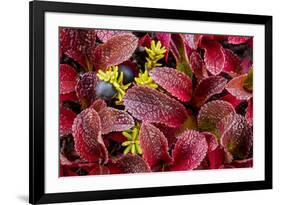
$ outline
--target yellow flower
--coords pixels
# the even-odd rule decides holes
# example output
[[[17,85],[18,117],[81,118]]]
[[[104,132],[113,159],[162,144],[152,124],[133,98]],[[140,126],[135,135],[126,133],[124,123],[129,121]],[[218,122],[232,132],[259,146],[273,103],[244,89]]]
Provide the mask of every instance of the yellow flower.
[[[163,64],[157,63],[157,62],[164,57],[164,55],[166,52],[166,48],[163,46],[162,46],[160,41],[158,41],[155,45],[155,41],[153,39],[151,42],[151,47],[149,48],[145,47],[145,51],[147,52],[148,56],[147,58],[146,56],[146,61],[145,66],[147,69],[151,69],[152,68],[161,66]]]
[[[144,86],[154,89],[155,89],[159,86],[158,85],[154,83],[153,79],[149,76],[147,69],[146,69],[144,73],[139,73],[138,77],[135,77],[135,83],[136,81],[137,85]]]
[[[126,147],[123,152],[124,154],[128,154],[130,151],[133,155],[136,154],[142,154],[142,150],[140,146],[139,134],[140,126],[138,122],[134,127],[126,131],[123,131],[122,133],[127,139],[128,140],[124,142],[123,141],[122,146]]]
[[[116,104],[122,104],[122,99],[125,94],[125,92],[129,87],[132,84],[130,83],[129,83],[125,85],[123,83],[123,72],[119,73],[121,74],[119,76],[118,70],[118,66],[110,66],[105,72],[101,70],[98,71],[97,75],[99,78],[99,79],[107,82],[113,85],[117,92],[117,94],[113,97],[117,98]]]

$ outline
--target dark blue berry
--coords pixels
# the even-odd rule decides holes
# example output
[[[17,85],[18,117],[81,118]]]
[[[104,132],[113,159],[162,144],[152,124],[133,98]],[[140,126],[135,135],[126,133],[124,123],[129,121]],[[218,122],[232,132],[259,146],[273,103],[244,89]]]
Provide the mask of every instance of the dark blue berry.
[[[97,97],[105,100],[109,100],[113,98],[112,97],[116,94],[116,91],[113,85],[109,83],[104,81],[100,81],[96,87],[96,95]]]
[[[133,82],[135,75],[134,77],[134,73],[132,69],[127,65],[119,65],[118,68],[119,75],[122,71],[123,73],[123,84],[127,84],[131,82]]]

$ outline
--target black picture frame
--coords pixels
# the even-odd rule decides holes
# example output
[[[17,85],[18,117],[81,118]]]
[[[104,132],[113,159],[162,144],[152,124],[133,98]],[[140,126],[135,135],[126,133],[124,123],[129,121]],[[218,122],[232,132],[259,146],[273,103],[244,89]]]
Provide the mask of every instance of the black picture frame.
[[[117,6],[110,6],[86,4],[34,1],[29,4],[30,18],[30,60],[30,108],[30,142],[29,146],[30,150],[29,181],[29,203],[35,204],[82,201],[113,199],[145,197],[207,193],[238,191],[268,189],[272,188],[272,16],[253,15],[191,11],[148,8],[144,8]],[[55,12],[106,15],[122,16],[143,17],[171,19],[194,20],[200,21],[236,23],[259,24],[265,26],[265,127],[265,180],[261,181],[255,181],[228,183],[191,185],[162,187],[129,189],[98,191],[89,191],[65,193],[57,193],[49,194],[45,193],[44,152],[45,154],[44,142],[45,92],[44,69],[44,44],[45,40],[44,35],[44,16],[45,12]]]

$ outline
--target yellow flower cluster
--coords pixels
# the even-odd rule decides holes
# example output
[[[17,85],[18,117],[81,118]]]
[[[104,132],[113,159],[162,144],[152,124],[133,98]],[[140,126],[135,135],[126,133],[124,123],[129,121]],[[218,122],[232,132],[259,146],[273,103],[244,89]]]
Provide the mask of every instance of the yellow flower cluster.
[[[124,142],[123,141],[122,146],[126,147],[123,152],[124,154],[128,154],[130,151],[133,155],[136,154],[142,154],[142,150],[140,146],[139,134],[140,126],[138,122],[134,127],[129,130],[125,131],[122,132],[122,133],[127,139],[128,140]]]
[[[139,77],[135,77],[135,83],[136,81],[137,85],[144,86],[154,89],[155,89],[159,86],[158,85],[154,83],[153,79],[150,77],[148,72],[147,69],[146,69],[144,73],[140,72],[138,76]]]
[[[163,58],[165,53],[166,53],[166,48],[163,46],[162,46],[160,41],[158,41],[155,45],[155,41],[153,39],[151,42],[151,47],[149,48],[145,47],[145,51],[147,52],[148,56],[147,58],[146,56],[146,60],[145,67],[146,69],[150,69],[152,68],[161,66],[163,64],[158,63],[159,60]]]
[[[129,83],[125,85],[123,83],[123,73],[122,71],[119,75],[118,70],[118,66],[111,66],[105,71],[99,70],[97,74],[98,78],[109,83],[113,85],[117,92],[115,98],[117,98],[116,104],[122,104],[122,99],[125,94],[126,89],[127,90],[131,83]]]

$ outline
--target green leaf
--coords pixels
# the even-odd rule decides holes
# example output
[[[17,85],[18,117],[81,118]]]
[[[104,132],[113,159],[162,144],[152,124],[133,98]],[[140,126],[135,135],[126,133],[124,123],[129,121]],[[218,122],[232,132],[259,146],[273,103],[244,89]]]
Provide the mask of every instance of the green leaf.
[[[176,46],[171,48],[174,49],[176,54],[177,53],[179,54],[176,56],[174,56],[176,60],[176,69],[187,74],[188,76],[192,78],[193,73],[188,59],[187,51],[185,46],[184,37],[180,34],[173,34],[171,39],[173,44]]]
[[[189,64],[186,60],[182,60],[182,61],[177,63],[176,68],[177,70],[183,72],[189,76],[190,77],[192,77],[193,74],[191,68]]]
[[[136,153],[136,149],[135,144],[132,144],[131,151],[132,154],[135,154]]]
[[[127,146],[133,143],[131,142],[133,141],[126,141],[122,143],[122,146]]]
[[[129,144],[131,145],[127,146],[125,150],[124,149],[124,154],[128,154],[131,150],[133,144]]]
[[[248,91],[252,92],[253,88],[253,68],[251,68],[248,73],[247,78],[245,80],[243,84],[244,89],[246,89]]]
[[[198,130],[196,118],[194,116],[190,115],[189,115],[181,126],[181,127],[177,129],[176,134],[177,135],[179,135],[185,131],[185,130],[190,129],[194,130]]]

